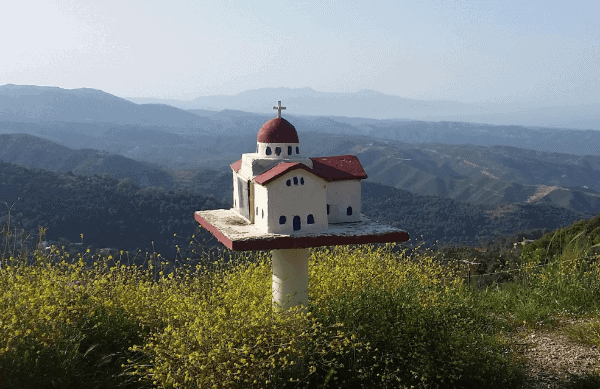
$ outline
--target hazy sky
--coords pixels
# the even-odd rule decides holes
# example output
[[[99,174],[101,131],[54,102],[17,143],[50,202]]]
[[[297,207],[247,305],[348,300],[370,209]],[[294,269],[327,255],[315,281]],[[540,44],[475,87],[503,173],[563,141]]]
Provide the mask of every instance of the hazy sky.
[[[469,102],[538,102],[542,104],[600,102],[600,1],[427,0],[423,1],[359,0],[331,1],[326,0],[284,1],[199,0],[189,1],[70,0],[40,1],[19,0],[2,3],[0,29],[0,85],[9,83],[57,86],[64,88],[91,87],[124,97],[152,97],[185,99],[214,94],[235,94],[246,90],[267,87],[310,87],[318,91],[343,92],[371,89],[398,96],[422,99],[442,99]]]

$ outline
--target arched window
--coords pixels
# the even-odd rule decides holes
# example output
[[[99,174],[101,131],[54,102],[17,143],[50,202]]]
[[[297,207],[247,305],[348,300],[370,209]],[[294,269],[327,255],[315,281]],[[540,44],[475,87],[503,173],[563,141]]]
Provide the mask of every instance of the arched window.
[[[310,213],[307,217],[307,224],[313,224],[315,223],[314,218],[315,217],[311,214]]]
[[[348,207],[347,208],[347,215],[350,216],[352,215],[352,207],[350,206]]]
[[[289,178],[286,182],[287,187],[288,186],[291,186],[291,181]]]
[[[288,155],[292,155],[292,146],[288,146]]]
[[[300,181],[301,185],[304,185],[304,178],[302,177],[301,176]]]
[[[267,146],[266,151],[266,155],[271,155],[272,153],[271,147]]]
[[[281,154],[281,147],[276,147],[275,150],[275,154],[278,156],[282,155]]]
[[[298,185],[298,178],[297,177],[293,177],[294,185]]]
[[[301,221],[300,216],[294,216],[293,221],[293,230],[296,231],[300,230],[301,228]]]
[[[296,154],[299,154],[299,148],[300,147],[296,146]]]
[[[280,216],[279,220],[279,224],[282,225],[286,223],[286,217],[284,216]]]

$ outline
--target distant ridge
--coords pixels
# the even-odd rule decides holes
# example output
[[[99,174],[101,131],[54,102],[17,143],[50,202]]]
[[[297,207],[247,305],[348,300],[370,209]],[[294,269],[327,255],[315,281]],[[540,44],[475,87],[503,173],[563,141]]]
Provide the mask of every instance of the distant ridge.
[[[126,98],[137,103],[161,103],[188,110],[197,109],[220,111],[224,109],[235,109],[257,113],[269,113],[272,104],[279,100],[290,109],[289,114],[357,117],[377,119],[404,119],[434,121],[455,121],[499,125],[515,125],[557,128],[586,129],[600,130],[600,104],[552,106],[538,106],[532,103],[492,104],[471,104],[442,100],[438,101],[416,100],[365,89],[352,93],[319,92],[308,87],[302,88],[279,88],[263,88],[245,91],[234,95],[222,95],[204,96],[189,100],[146,98]]]
[[[35,136],[24,134],[0,134],[0,160],[32,168],[40,168],[63,173],[70,172],[74,174],[89,176],[96,174],[101,175],[105,173],[117,179],[129,178],[133,184],[144,186],[157,186],[170,187],[174,184],[171,175],[156,165],[137,161],[118,155],[91,149],[74,150]]]
[[[309,87],[301,88],[263,88],[245,91],[232,96],[224,95],[203,96],[187,101],[167,99],[126,98],[137,103],[162,103],[185,109],[202,109],[219,111],[229,108],[258,113],[272,113],[271,106],[279,100],[288,107],[293,108],[292,114],[327,115],[332,115],[373,118],[406,118],[417,112],[436,112],[440,114],[449,113],[469,108],[469,104],[447,101],[425,101],[403,98],[398,96],[388,95],[376,91],[364,89],[354,93],[337,93],[316,91]]]
[[[150,104],[140,105],[102,91],[88,88],[72,89],[66,89],[55,87],[7,84],[0,86],[0,121],[39,123],[44,122],[50,124],[56,122],[94,123],[107,123],[135,125],[154,127],[175,127],[181,129],[198,129],[205,123],[199,116],[165,104]]]

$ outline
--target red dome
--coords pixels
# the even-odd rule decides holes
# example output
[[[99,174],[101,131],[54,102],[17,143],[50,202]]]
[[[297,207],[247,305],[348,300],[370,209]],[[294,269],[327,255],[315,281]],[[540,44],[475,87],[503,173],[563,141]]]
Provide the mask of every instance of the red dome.
[[[257,142],[264,143],[299,143],[297,132],[293,125],[283,118],[274,118],[265,123],[258,132]]]

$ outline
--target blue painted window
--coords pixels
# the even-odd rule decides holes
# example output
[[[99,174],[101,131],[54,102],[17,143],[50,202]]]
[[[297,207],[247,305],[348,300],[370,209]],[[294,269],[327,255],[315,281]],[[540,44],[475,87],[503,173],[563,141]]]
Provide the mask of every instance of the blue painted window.
[[[296,177],[293,178],[294,184],[294,185],[298,185],[298,178]]]
[[[293,221],[293,230],[296,231],[300,230],[301,228],[301,221],[300,216],[294,216]]]
[[[275,154],[278,156],[282,155],[281,154],[281,147],[276,147],[275,150]]]
[[[353,211],[352,212],[352,208],[350,205],[347,209],[347,215],[350,216],[351,216]]]
[[[288,179],[286,182],[287,187],[288,186],[291,186],[291,180]]]
[[[299,154],[299,148],[297,145],[296,150],[296,154]]]
[[[271,147],[268,146],[266,149],[266,155],[271,155],[272,153]]]
[[[314,218],[315,217],[311,214],[310,213],[307,217],[307,224],[313,224],[315,223]]]
[[[283,225],[284,224],[286,223],[286,217],[284,216],[280,216],[279,220],[279,224]]]
[[[304,178],[302,177],[301,176],[300,181],[301,185],[304,185]]]
[[[288,155],[292,155],[292,146],[288,146]]]

